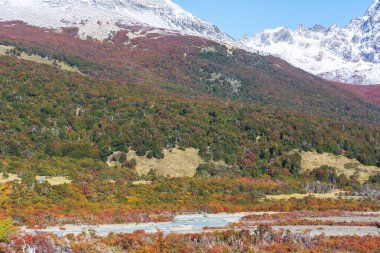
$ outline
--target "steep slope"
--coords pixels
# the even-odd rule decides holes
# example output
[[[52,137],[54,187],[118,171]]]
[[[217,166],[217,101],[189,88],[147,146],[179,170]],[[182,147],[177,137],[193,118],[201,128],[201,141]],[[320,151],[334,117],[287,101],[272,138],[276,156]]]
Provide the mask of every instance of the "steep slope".
[[[347,90],[351,92],[360,96],[366,100],[378,105],[380,105],[380,85],[354,85],[344,84],[338,83],[339,88]]]
[[[245,45],[256,50],[260,50],[281,57],[295,66],[322,77],[326,79],[340,82],[356,84],[376,84],[380,82],[380,0],[375,0],[364,16],[353,19],[346,27],[342,28],[335,25],[328,28],[318,25],[311,28],[306,28],[301,25],[297,30],[293,31],[285,27],[269,30],[256,34],[251,38],[245,37],[240,41]]]
[[[141,27],[137,26],[127,27],[115,34],[111,43],[103,43],[96,41],[79,39],[69,29],[57,34],[54,30],[48,30],[30,26],[17,22],[0,23],[0,43],[16,46],[20,50],[33,54],[37,54],[61,61],[78,68],[84,73],[100,79],[117,80],[137,85],[147,85],[173,91],[179,94],[191,97],[201,97],[206,96],[221,97],[251,103],[284,107],[314,114],[324,115],[332,118],[353,119],[375,123],[380,122],[380,111],[379,107],[366,102],[359,97],[334,86],[329,82],[298,69],[278,58],[251,53],[243,50],[230,48],[212,41],[193,36],[165,35],[148,31],[135,38],[128,38],[128,34],[135,31],[141,31]]]
[[[0,0],[0,21],[22,21],[28,24],[44,28],[52,28],[56,31],[75,28],[71,33],[82,39],[92,38],[109,41],[120,31],[129,31],[124,35],[130,39],[144,37],[148,34],[153,34],[157,36],[172,35],[193,35],[241,48],[245,50],[262,51],[281,57],[295,66],[326,79],[341,82],[360,84],[372,84],[380,82],[380,68],[379,37],[379,0],[376,0],[363,17],[354,19],[344,29],[334,26],[327,28],[317,25],[313,28],[307,29],[302,26],[295,31],[285,28],[267,30],[250,38],[246,37],[237,42],[214,25],[201,20],[169,0],[84,0],[80,1],[68,0]],[[138,29],[130,29],[130,27],[138,27]]]
[[[239,101],[227,101],[222,98],[192,98],[151,86],[140,79],[138,85],[115,81],[104,81],[74,73],[66,72],[47,65],[43,65],[6,56],[0,56],[0,119],[0,157],[8,157],[44,159],[44,157],[70,157],[77,160],[84,158],[96,160],[104,160],[115,151],[135,150],[137,155],[162,158],[164,149],[178,147],[199,149],[202,159],[222,160],[231,165],[230,172],[249,175],[260,169],[264,173],[284,173],[282,160],[270,164],[269,159],[284,159],[283,156],[294,149],[311,150],[347,155],[356,158],[363,163],[371,165],[380,165],[380,126],[349,120],[343,121],[277,106],[243,103]],[[87,168],[86,165],[78,171],[56,166],[54,172],[72,178],[80,178]],[[47,171],[38,166],[31,166],[30,170],[40,173]],[[17,172],[19,168],[16,164],[11,173]],[[113,172],[106,170],[105,175]]]
[[[78,35],[82,38],[87,38],[87,36],[103,40],[108,38],[121,29],[122,25],[146,25],[152,27],[178,31],[187,34],[191,34],[211,38],[215,40],[233,41],[230,37],[215,26],[209,23],[202,21],[169,0],[71,0],[0,0],[0,21],[10,21],[19,20],[35,26],[53,28],[58,29],[62,27],[77,27],[79,30]]]

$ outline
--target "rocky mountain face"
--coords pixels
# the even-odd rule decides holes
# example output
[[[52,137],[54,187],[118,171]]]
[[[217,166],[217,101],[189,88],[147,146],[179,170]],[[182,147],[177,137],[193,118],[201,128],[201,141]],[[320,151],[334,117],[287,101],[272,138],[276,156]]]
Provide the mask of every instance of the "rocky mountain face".
[[[78,35],[82,38],[92,37],[98,39],[107,39],[122,28],[120,26],[140,25],[178,31],[185,34],[200,36],[221,41],[233,41],[230,37],[214,25],[201,20],[183,9],[170,0],[0,0],[0,21],[12,21],[16,20],[23,21],[31,25],[42,27],[49,27],[58,29],[62,27],[75,27],[79,28]]]
[[[270,30],[266,30],[251,37],[243,37],[240,42],[251,49],[260,50],[275,55],[306,71],[320,76],[326,79],[340,82],[356,84],[380,84],[380,0],[375,0],[364,16],[353,19],[346,27],[342,28],[335,25],[327,28],[320,25],[316,25],[311,28],[306,28],[300,25],[298,29],[294,31],[285,27]]]

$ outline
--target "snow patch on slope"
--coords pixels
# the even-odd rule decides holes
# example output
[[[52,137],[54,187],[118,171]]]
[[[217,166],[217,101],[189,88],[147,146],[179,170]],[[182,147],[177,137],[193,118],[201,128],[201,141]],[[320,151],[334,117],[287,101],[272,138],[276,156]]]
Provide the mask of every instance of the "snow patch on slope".
[[[232,41],[231,37],[224,33],[215,26],[197,18],[174,3],[170,0],[0,0],[0,21],[9,21],[18,20],[23,21],[31,25],[42,27],[49,27],[57,29],[64,27],[79,27],[79,36],[84,39],[88,36],[101,40],[106,39],[114,33],[120,30],[120,25],[143,25],[171,30],[176,30],[186,34],[205,37],[216,40],[227,41]]]

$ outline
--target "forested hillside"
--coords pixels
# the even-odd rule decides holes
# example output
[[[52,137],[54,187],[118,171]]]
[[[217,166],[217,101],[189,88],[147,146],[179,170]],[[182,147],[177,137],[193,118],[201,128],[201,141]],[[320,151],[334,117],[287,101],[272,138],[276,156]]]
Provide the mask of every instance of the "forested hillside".
[[[302,70],[308,62],[304,60],[297,68],[285,61],[261,51],[257,51],[234,39],[212,24],[202,21],[170,0],[24,0],[18,1],[0,0],[0,133],[0,252],[75,252],[182,252],[345,252],[376,253],[380,242],[380,85],[371,85],[364,87],[331,82]],[[290,41],[292,34],[275,30],[276,38],[256,37],[261,42]],[[376,72],[367,73],[360,62],[354,60],[359,69],[346,67],[356,80],[362,72],[372,78]],[[325,38],[331,49],[348,57],[351,52],[343,45],[330,44],[331,38]],[[324,67],[333,67],[326,55],[321,54],[311,59]],[[313,45],[304,40],[301,44],[314,54]],[[354,19],[353,23],[361,21],[367,27],[373,20]],[[366,58],[375,57],[369,54],[373,45],[367,45]],[[301,28],[306,37],[312,29]],[[374,10],[378,10],[380,0],[375,0]]]
[[[279,106],[294,110],[310,112],[337,119],[355,119],[361,121],[376,123],[380,121],[380,107],[364,101],[364,99],[332,84],[296,68],[277,58],[250,53],[243,50],[223,45],[197,37],[172,35],[165,35],[148,30],[129,39],[128,34],[141,31],[141,27],[125,27],[126,31],[120,31],[111,39],[106,41],[84,40],[75,37],[77,31],[73,29],[64,29],[62,33],[30,26],[19,22],[5,22],[0,24],[0,44],[16,46],[18,52],[26,52],[63,61],[78,68],[84,73],[102,80],[117,80],[133,85],[151,86],[191,97],[199,97],[210,96],[242,101],[250,104]]]
[[[380,166],[380,110],[378,106],[291,66],[277,58],[248,53],[195,37],[183,36],[159,36],[152,34],[126,42],[124,33],[119,33],[110,41],[79,40],[70,29],[59,33],[15,23],[1,26],[0,33],[1,44],[16,47],[0,57],[0,210],[0,219],[11,218],[18,224],[38,225],[73,223],[114,223],[168,220],[177,212],[197,212],[281,210],[380,210],[376,195],[359,199],[341,198],[322,200],[312,198],[284,200],[263,200],[267,195],[299,193],[325,193],[336,188],[345,189],[349,194],[378,188],[378,175],[369,175],[361,182],[356,174],[348,177],[329,167],[322,167],[306,173],[301,168],[301,156],[294,150],[332,153],[357,159],[361,164]],[[203,162],[197,167],[195,178],[169,178],[158,175],[154,169],[146,175],[138,175],[136,168],[136,160],[125,154],[131,151],[148,159],[164,159],[164,151],[174,148],[186,151],[187,147],[199,150],[199,159]],[[34,54],[51,59],[52,65],[44,65],[19,58],[22,53]],[[65,72],[55,60],[79,69],[81,73]],[[114,152],[120,152],[115,167],[105,163]]]
[[[232,165],[236,165],[247,174],[256,162],[277,158],[295,149],[324,151],[356,158],[364,164],[379,165],[380,158],[379,149],[380,134],[378,125],[362,124],[352,121],[333,120],[309,113],[302,113],[296,110],[282,109],[275,106],[261,106],[225,99],[191,99],[177,95],[173,92],[115,81],[99,81],[92,78],[57,70],[52,67],[17,60],[11,57],[0,57],[1,74],[0,78],[1,87],[1,155],[31,157],[36,155],[65,156],[76,158],[88,158],[104,160],[114,151],[126,151],[132,147],[140,156],[151,152],[154,157],[161,158],[163,149],[177,146],[198,148],[203,159],[223,160]],[[259,168],[265,171],[265,161]]]
[[[101,81],[78,74],[65,72],[52,67],[3,56],[0,60],[1,150],[1,170],[5,175],[16,174],[21,178],[21,184],[6,184],[1,186],[2,197],[0,201],[3,217],[12,217],[20,224],[41,224],[66,222],[129,222],[137,220],[159,220],[171,218],[164,211],[216,211],[317,209],[326,210],[333,208],[360,210],[365,207],[369,210],[377,210],[376,202],[366,200],[361,201],[341,200],[322,201],[294,200],[284,205],[275,201],[260,201],[267,194],[303,192],[307,184],[312,184],[314,177],[323,181],[323,174],[306,176],[300,175],[300,156],[290,152],[295,149],[323,151],[355,157],[365,164],[379,165],[379,126],[351,121],[341,121],[274,106],[261,106],[224,99],[182,97],[173,92],[116,81]],[[198,168],[198,176],[194,179],[163,179],[152,172],[142,179],[154,181],[152,184],[133,186],[132,182],[141,179],[134,170],[133,161],[124,161],[121,166],[110,168],[103,161],[115,151],[136,150],[138,155],[162,158],[163,149],[177,146],[198,148],[205,163]],[[35,176],[67,176],[73,184],[52,186],[45,182],[36,182]],[[332,176],[339,187],[357,188],[359,183],[338,175],[326,174],[327,183]],[[223,160],[230,166],[224,170],[216,170],[213,161]],[[129,211],[127,216],[118,210]],[[152,217],[152,212],[161,215]]]

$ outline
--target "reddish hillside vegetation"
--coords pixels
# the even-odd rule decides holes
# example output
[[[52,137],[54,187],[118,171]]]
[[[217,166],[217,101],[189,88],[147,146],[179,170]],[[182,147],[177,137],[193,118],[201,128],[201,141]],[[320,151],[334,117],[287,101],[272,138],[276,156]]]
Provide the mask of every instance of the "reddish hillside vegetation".
[[[333,118],[353,118],[363,121],[376,122],[380,121],[380,109],[373,104],[365,102],[362,97],[335,86],[329,82],[314,76],[292,66],[279,58],[250,53],[239,49],[232,50],[221,44],[194,36],[183,36],[175,33],[165,34],[137,26],[127,27],[115,34],[113,38],[103,42],[95,40],[82,40],[76,37],[77,29],[66,29],[62,32],[39,28],[27,25],[21,22],[2,22],[0,26],[0,43],[16,46],[18,50],[32,54],[36,54],[65,62],[79,68],[82,72],[97,78],[111,80],[116,80],[135,85],[152,86],[192,97],[212,96],[238,100],[248,103],[285,107],[312,114],[316,113]]]
[[[360,85],[338,84],[338,86],[342,88],[360,96],[366,100],[375,104],[380,105],[380,85]]]

